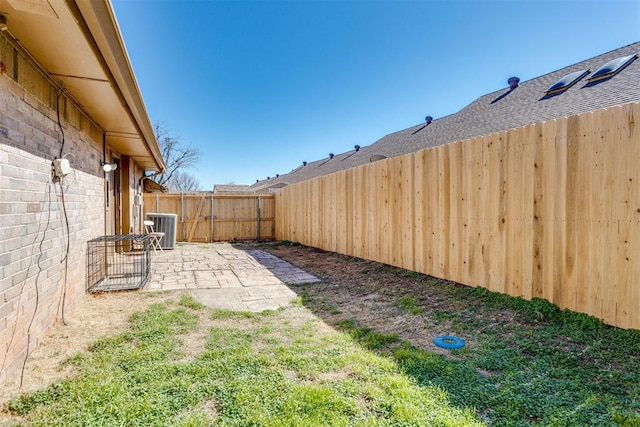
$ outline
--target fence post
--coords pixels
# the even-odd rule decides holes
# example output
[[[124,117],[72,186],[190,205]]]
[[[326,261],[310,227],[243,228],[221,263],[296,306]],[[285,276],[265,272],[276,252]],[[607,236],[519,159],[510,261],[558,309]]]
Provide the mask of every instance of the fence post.
[[[210,206],[210,242],[214,243],[214,197],[213,193],[211,193]]]
[[[184,224],[184,194],[182,191],[180,194],[180,202],[181,222],[181,241],[183,242],[185,241]]]
[[[156,194],[155,200],[156,200],[155,212],[159,212],[159,194]]]
[[[259,194],[257,197],[257,240],[259,243],[260,239],[260,228],[261,224],[260,211],[260,206],[261,200]]]

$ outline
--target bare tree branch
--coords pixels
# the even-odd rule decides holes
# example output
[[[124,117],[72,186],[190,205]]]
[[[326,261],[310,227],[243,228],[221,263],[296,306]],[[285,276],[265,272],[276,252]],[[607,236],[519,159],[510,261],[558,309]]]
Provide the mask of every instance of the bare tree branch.
[[[193,180],[189,185],[199,187],[200,183],[193,177],[184,173],[184,170],[194,167],[200,159],[202,154],[196,147],[188,146],[184,146],[181,142],[179,137],[170,134],[165,125],[157,122],[154,126],[154,131],[167,167],[166,172],[162,174],[155,175],[152,179],[158,183],[173,190],[172,185],[173,181],[177,179],[184,185],[185,177],[179,177],[181,173],[189,177]],[[200,188],[192,188],[188,191],[194,191]],[[186,191],[188,190],[175,190],[178,191]]]
[[[168,184],[169,189],[172,191],[186,192],[193,191],[200,191],[200,182],[193,176],[185,172],[177,171],[173,176],[171,180]]]

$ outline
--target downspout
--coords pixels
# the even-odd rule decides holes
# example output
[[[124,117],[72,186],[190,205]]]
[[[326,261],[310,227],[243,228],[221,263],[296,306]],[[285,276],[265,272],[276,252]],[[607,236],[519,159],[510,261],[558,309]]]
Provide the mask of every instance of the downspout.
[[[158,171],[155,172],[149,175],[142,176],[138,181],[138,185],[141,186],[143,181],[144,180],[153,178],[153,177],[161,174],[164,172]]]
[[[109,213],[110,201],[110,195],[109,180],[105,175],[103,178],[106,189],[102,188],[105,192],[105,204],[103,209],[104,219],[104,235],[107,235],[107,223],[111,218],[107,218]],[[103,146],[103,166],[106,162],[106,132],[102,132]],[[107,173],[103,172],[103,175]]]
[[[158,171],[150,175],[140,177],[138,181],[138,185],[141,201],[139,208],[140,210],[140,221],[144,221],[143,215],[144,209],[144,204],[143,200],[142,193],[144,193],[144,188],[143,181],[146,179],[150,179],[153,177],[162,173]],[[158,205],[159,201],[158,199],[158,195],[156,195],[156,207],[155,212],[158,212]]]

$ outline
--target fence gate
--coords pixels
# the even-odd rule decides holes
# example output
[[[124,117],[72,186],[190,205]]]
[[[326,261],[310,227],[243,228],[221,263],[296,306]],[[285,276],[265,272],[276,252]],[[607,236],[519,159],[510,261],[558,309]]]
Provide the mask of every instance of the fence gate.
[[[149,193],[144,195],[144,216],[155,213],[172,214],[177,215],[177,241],[184,242],[200,242],[258,240],[273,240],[275,236],[275,195],[220,195],[209,192],[197,192],[195,193]]]

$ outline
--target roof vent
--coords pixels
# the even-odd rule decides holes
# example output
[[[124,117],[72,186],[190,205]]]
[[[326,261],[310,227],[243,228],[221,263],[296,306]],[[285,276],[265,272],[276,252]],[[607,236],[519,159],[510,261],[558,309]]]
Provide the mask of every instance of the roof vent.
[[[361,147],[359,145],[355,145],[354,147],[356,152],[357,152],[359,151]]]
[[[513,90],[518,87],[520,80],[519,78],[514,76],[508,79],[508,83],[510,90]]]
[[[304,161],[302,162],[303,166],[306,166],[308,164],[306,163],[308,162]]]
[[[279,174],[276,174],[276,178],[280,177],[279,176]]]
[[[415,135],[417,133],[421,131],[433,122],[433,117],[428,115],[428,116],[425,117],[425,120],[426,124],[425,124],[414,131],[411,135]]]
[[[546,94],[548,95],[564,91],[576,83],[590,72],[589,68],[584,70],[581,70],[570,73],[564,76],[546,90]]]
[[[387,157],[383,155],[372,155],[370,158],[370,162],[373,162],[384,159]]]
[[[333,153],[329,153],[329,158],[332,159],[334,158],[334,154]]]
[[[270,180],[270,177],[268,175],[267,180]]]
[[[610,78],[612,77],[632,62],[637,56],[637,54],[633,54],[628,56],[622,57],[612,60],[608,62],[602,66],[597,70],[589,77],[588,82],[593,82]]]
[[[256,183],[260,182],[259,181],[259,179],[256,179]]]

